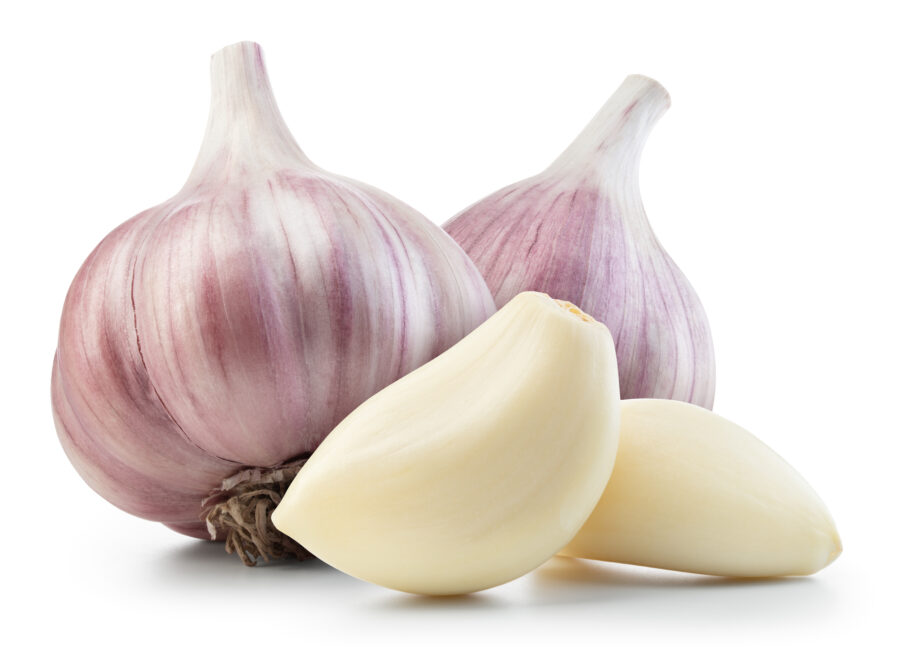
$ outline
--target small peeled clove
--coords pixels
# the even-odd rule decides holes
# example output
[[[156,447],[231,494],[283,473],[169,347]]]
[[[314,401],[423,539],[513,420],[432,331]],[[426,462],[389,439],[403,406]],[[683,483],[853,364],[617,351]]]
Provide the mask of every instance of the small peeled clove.
[[[271,518],[276,527],[326,562],[347,573],[390,588],[421,594],[461,594],[488,588],[515,579],[543,563],[571,540],[596,504],[613,468],[619,427],[619,402],[614,346],[607,328],[571,305],[533,292],[523,293],[451,349],[373,396],[350,414],[323,442],[293,481]]]
[[[696,406],[674,401],[641,399],[621,402],[621,432],[615,469],[603,495],[584,527],[563,551],[563,555],[715,575],[742,577],[762,577],[813,574],[831,563],[843,549],[833,520],[819,496],[787,462],[746,430],[717,415]]]
[[[444,227],[481,270],[499,308],[521,291],[537,290],[574,303],[610,328],[616,343],[622,398],[669,398],[712,408],[715,384],[714,354],[708,321],[695,291],[655,237],[643,208],[638,185],[639,158],[649,131],[670,105],[669,95],[656,81],[632,74],[625,81],[572,144],[550,167],[540,174],[497,191],[452,218]]]

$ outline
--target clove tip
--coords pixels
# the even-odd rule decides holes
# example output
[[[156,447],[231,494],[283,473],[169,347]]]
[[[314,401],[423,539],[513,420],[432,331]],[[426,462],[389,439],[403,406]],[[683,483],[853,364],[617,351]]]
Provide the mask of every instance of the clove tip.
[[[833,530],[831,533],[831,538],[833,545],[826,562],[824,566],[826,567],[832,563],[842,554],[843,548],[841,539],[837,531]]]

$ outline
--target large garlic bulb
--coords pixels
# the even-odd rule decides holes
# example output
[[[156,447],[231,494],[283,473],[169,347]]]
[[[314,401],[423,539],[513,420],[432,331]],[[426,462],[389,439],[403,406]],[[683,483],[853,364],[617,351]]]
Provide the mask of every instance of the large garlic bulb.
[[[202,503],[213,491],[221,502],[231,487],[262,482],[282,492],[294,471],[277,468],[312,452],[333,427],[368,397],[450,347],[495,312],[493,300],[477,269],[451,238],[419,213],[381,191],[319,169],[300,150],[277,111],[258,45],[240,42],[212,57],[212,105],[205,139],[189,181],[175,197],[134,217],[109,234],[82,265],[66,297],[52,379],[53,406],[59,436],[72,463],[92,488],[120,508],[194,536],[206,537],[217,528],[201,515]],[[248,554],[264,554],[273,547],[257,543]],[[266,534],[253,528],[252,506],[247,538]]]
[[[669,94],[656,82],[643,76],[629,76],[569,148],[544,172],[498,191],[453,217],[444,227],[471,257],[485,277],[499,308],[521,291],[536,290],[573,303],[609,327],[615,338],[622,398],[657,397],[684,401],[712,408],[716,375],[709,324],[695,291],[655,237],[642,206],[638,183],[639,158],[645,141],[657,119],[669,108]]]

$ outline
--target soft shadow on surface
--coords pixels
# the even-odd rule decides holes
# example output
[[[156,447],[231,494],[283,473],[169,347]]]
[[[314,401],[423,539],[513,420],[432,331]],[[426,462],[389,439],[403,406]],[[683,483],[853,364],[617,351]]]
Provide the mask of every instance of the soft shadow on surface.
[[[234,568],[243,569],[264,569],[275,572],[295,571],[299,572],[318,571],[335,571],[331,567],[317,559],[313,558],[301,561],[293,559],[272,560],[268,562],[260,561],[255,567],[247,568],[236,554],[230,554],[225,551],[225,544],[198,540],[185,542],[181,544],[168,554],[167,561],[175,565],[179,571],[192,568],[201,569],[205,572],[211,569],[229,572]]]
[[[295,595],[315,595],[317,600],[324,595],[339,601],[346,600],[355,603],[360,599],[365,604],[373,604],[368,598],[375,595],[374,606],[379,609],[413,612],[454,612],[485,609],[497,605],[489,592],[458,596],[428,597],[399,592],[377,587],[345,574],[314,558],[301,561],[291,559],[277,560],[252,567],[245,566],[237,556],[226,554],[224,544],[199,541],[182,541],[175,547],[159,554],[152,566],[153,577],[156,583],[167,589],[220,596],[228,593],[249,592],[256,596],[270,592],[283,599],[286,590]]]
[[[693,588],[732,586],[756,586],[770,584],[782,584],[799,581],[806,581],[808,577],[779,577],[751,579],[714,576],[587,560],[559,556],[555,556],[534,572],[535,581],[543,586],[563,586],[570,585],[589,586],[647,588],[659,589],[663,587],[684,589]]]
[[[475,614],[513,610],[534,613],[576,609],[588,618],[596,617],[599,622],[611,618],[641,622],[650,620],[668,623],[672,626],[692,626],[718,623],[788,621],[832,613],[837,599],[824,582],[811,578],[733,579],[559,557],[555,557],[530,574],[510,584],[472,595],[453,597],[428,597],[394,593],[379,594],[377,598],[364,602],[369,610],[390,614],[457,611]]]
[[[152,564],[152,570],[158,582],[177,587],[189,586],[193,590],[213,590],[221,593],[223,586],[252,586],[254,590],[268,587],[283,589],[288,582],[314,581],[319,584],[351,585],[359,582],[341,573],[317,559],[298,560],[290,559],[261,562],[256,566],[247,568],[236,555],[226,553],[224,544],[197,540],[181,542],[173,548],[160,553],[157,561]]]
[[[824,582],[812,577],[800,577],[757,579],[726,578],[559,557],[555,557],[536,570],[530,577],[530,586],[534,605],[579,605],[596,604],[599,608],[609,607],[620,615],[651,615],[662,619],[701,622],[726,618],[730,621],[791,620],[797,617],[827,613],[837,599]]]
[[[452,596],[426,596],[391,592],[371,602],[367,606],[372,610],[380,612],[394,612],[398,613],[407,612],[483,612],[508,608],[509,604],[496,598],[489,590],[473,594]]]
[[[237,556],[227,554],[222,544],[199,541],[184,541],[159,552],[148,565],[151,581],[163,592],[229,598],[241,593],[283,604],[286,593],[355,604],[364,611],[399,616],[406,614],[486,614],[513,610],[533,613],[575,609],[600,623],[606,618],[664,622],[674,626],[708,625],[718,623],[761,623],[828,618],[839,599],[826,582],[815,577],[752,580],[725,578],[558,557],[554,557],[533,572],[509,584],[471,595],[439,597],[419,596],[378,588],[349,576],[316,559],[275,561],[246,568]]]

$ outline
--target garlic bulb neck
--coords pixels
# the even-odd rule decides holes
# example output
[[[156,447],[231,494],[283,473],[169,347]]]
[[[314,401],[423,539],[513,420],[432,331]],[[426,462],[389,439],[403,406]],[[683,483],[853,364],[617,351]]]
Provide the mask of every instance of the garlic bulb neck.
[[[189,187],[243,173],[267,164],[274,167],[287,164],[296,169],[298,163],[312,166],[293,137],[279,111],[268,77],[260,46],[252,42],[240,42],[224,48],[211,56],[211,106],[205,136],[197,159],[185,187]]]
[[[550,173],[577,173],[581,176],[588,174],[607,181],[614,177],[621,183],[632,186],[637,195],[637,183],[636,176],[642,151],[647,138],[656,123],[670,107],[670,96],[663,86],[651,78],[640,75],[629,75],[607,102],[571,144],[545,172]]]

